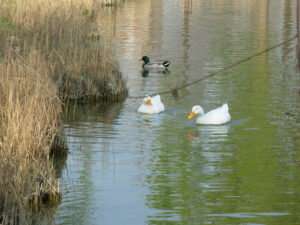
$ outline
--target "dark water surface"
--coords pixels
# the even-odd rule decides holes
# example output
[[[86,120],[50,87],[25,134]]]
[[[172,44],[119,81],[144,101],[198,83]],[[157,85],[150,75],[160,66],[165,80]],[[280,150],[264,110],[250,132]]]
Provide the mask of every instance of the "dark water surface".
[[[155,115],[141,115],[137,111],[142,99],[129,98],[123,103],[78,106],[76,110],[71,109],[64,126],[70,152],[61,180],[63,199],[56,217],[56,224],[84,224],[119,225],[165,224],[300,224],[300,97],[298,93],[300,81],[295,50],[296,40],[286,45],[222,73],[180,91],[174,96],[170,94],[161,96],[166,108],[165,112]],[[101,12],[99,23],[104,43],[111,45],[120,63],[121,68],[127,79],[130,97],[151,94],[180,86],[202,77],[263,49],[287,39],[296,33],[295,14],[296,1],[268,0],[126,0],[122,6],[116,9],[109,8]],[[228,103],[232,119],[229,124],[221,126],[202,126],[187,118],[193,105],[200,104],[206,111],[219,106],[224,102]],[[155,73],[143,74],[139,60],[144,54],[154,59],[167,59],[171,61],[170,74]]]

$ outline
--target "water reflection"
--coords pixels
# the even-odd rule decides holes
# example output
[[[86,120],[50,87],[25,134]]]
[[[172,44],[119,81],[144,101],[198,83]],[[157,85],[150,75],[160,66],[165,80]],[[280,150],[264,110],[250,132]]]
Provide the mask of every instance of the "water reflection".
[[[68,106],[64,115],[65,122],[67,123],[71,123],[75,122],[75,123],[83,121],[89,121],[90,123],[102,121],[100,122],[108,124],[113,124],[120,114],[121,110],[124,106],[122,102],[114,103],[106,102],[102,102],[104,103],[88,104],[89,105],[83,104],[77,104]]]
[[[201,126],[197,126],[197,136],[199,136],[203,137],[203,135],[208,137],[209,139],[213,137],[211,136],[217,137],[220,141],[225,139],[221,138],[223,137],[227,137],[227,134],[229,130],[230,126],[230,124],[227,124],[223,125],[217,125],[213,126],[207,125]]]
[[[169,70],[168,69],[156,70],[145,70],[145,69],[141,71],[142,77],[147,77],[151,76],[149,77],[163,76],[167,76],[171,74]]]
[[[229,123],[225,125],[214,126],[206,125],[197,125],[195,129],[191,130],[188,131],[188,136],[191,140],[191,142],[196,146],[194,147],[201,145],[203,150],[208,150],[212,148],[213,148],[214,144],[219,144],[227,140],[228,134],[230,127]]]

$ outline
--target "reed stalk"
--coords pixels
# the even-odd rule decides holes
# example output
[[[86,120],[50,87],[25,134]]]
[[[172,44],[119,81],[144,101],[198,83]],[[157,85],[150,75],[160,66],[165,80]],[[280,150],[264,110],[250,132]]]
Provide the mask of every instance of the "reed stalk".
[[[56,138],[61,128],[61,114],[63,105],[70,101],[90,101],[115,100],[124,98],[127,94],[126,83],[122,77],[118,64],[107,47],[102,45],[98,35],[93,35],[97,29],[94,22],[94,13],[96,5],[102,5],[105,1],[79,0],[56,0],[52,1],[42,0],[0,0],[0,162],[0,224],[47,224],[52,219],[41,221],[48,216],[38,214],[46,203],[53,203],[56,207],[60,200],[59,179],[50,156],[55,149],[66,150],[53,145],[60,143]]]
[[[28,215],[31,210],[30,203],[36,201],[46,193],[57,193],[59,196],[59,181],[55,176],[55,172],[49,157],[51,145],[60,126],[60,121],[61,103],[57,95],[57,88],[52,80],[45,62],[38,51],[32,49],[24,58],[16,54],[12,48],[7,50],[6,57],[1,59],[0,66],[0,125],[1,129],[0,142],[0,204],[3,208],[1,213],[3,224],[16,224],[21,221],[30,223],[32,222]]]

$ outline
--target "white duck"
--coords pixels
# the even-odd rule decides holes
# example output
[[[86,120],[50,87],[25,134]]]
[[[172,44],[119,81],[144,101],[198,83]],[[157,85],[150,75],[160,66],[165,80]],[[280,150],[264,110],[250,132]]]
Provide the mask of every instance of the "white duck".
[[[138,108],[138,112],[143,113],[147,113],[151,114],[154,113],[159,113],[163,111],[164,111],[164,106],[162,102],[161,101],[160,95],[157,95],[153,97],[147,96],[143,99],[143,104]]]
[[[189,116],[188,119],[194,118],[195,114],[199,114],[199,116],[196,121],[199,124],[206,124],[217,125],[224,124],[230,121],[231,117],[228,111],[228,107],[227,103],[225,104],[224,104],[220,107],[210,111],[205,114],[203,108],[200,106],[199,105],[193,106],[192,111]]]

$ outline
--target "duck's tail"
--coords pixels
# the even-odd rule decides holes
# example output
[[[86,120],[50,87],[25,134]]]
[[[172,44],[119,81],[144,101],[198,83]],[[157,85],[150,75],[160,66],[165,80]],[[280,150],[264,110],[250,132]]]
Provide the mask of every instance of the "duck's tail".
[[[158,102],[161,102],[161,98],[160,95],[157,95],[152,97],[152,101],[160,103]]]
[[[164,65],[162,66],[168,67],[170,64],[171,63],[167,60],[165,60],[162,64]]]
[[[229,110],[227,102],[223,104],[222,108],[227,111]]]

